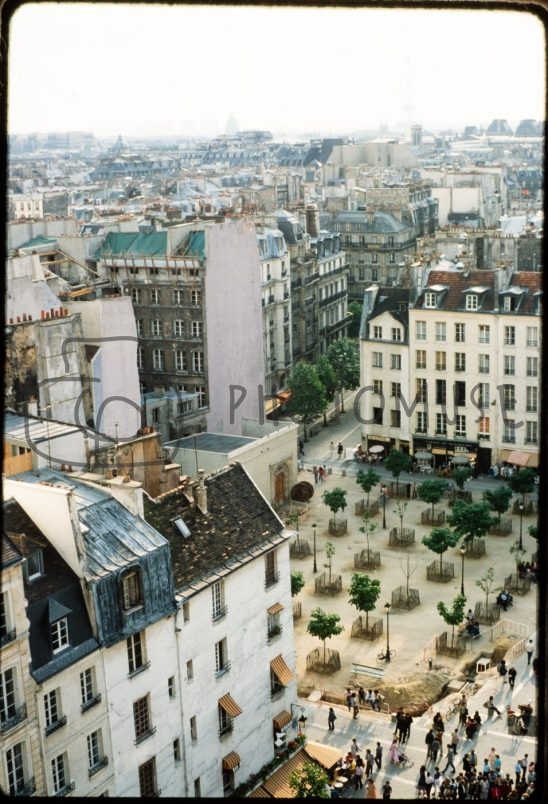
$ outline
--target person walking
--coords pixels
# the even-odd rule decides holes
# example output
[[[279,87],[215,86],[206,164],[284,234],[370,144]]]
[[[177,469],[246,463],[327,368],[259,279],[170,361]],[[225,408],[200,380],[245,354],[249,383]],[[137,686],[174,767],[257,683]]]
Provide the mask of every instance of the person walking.
[[[427,752],[426,757],[427,761],[431,756],[431,746],[432,742],[434,739],[434,732],[432,728],[432,726],[427,733],[425,737],[425,743],[427,747]]]
[[[502,685],[506,682],[506,678],[507,670],[506,663],[504,659],[501,659],[497,667],[497,671],[499,676],[501,679],[501,685]]]
[[[299,440],[298,444],[299,450],[299,457],[304,457],[305,454],[304,449],[304,444],[303,440]]]
[[[395,737],[392,742],[390,747],[388,756],[391,763],[399,764],[399,738]]]
[[[447,747],[447,761],[445,769],[441,772],[445,775],[450,764],[454,773],[455,772],[454,757],[454,750],[452,744],[453,743],[449,743]]]
[[[313,470],[312,468],[314,479],[315,484],[317,484],[319,475],[318,472],[318,467],[315,465],[313,465]]]
[[[489,696],[489,697],[488,701],[483,705],[487,707],[488,713],[488,717],[492,716],[493,712],[496,712],[500,717],[501,713],[500,711],[495,705],[493,696]]]
[[[356,737],[353,737],[351,743],[350,747],[350,751],[354,759],[361,753],[362,749],[357,743]]]
[[[475,773],[477,768],[477,757],[476,753],[474,749],[471,749],[469,753],[469,762],[470,760],[471,771]]]
[[[335,727],[336,714],[335,713],[333,707],[329,707],[328,720],[328,727],[330,731],[334,731]]]
[[[382,762],[383,748],[380,742],[377,740],[375,751],[375,763],[378,770],[382,769]]]
[[[426,767],[422,764],[419,770],[419,775],[417,781],[416,787],[419,799],[420,798],[426,795]]]
[[[364,798],[367,799],[377,799],[377,793],[376,788],[374,782],[372,778],[368,778],[366,781],[366,788]]]
[[[490,751],[488,756],[488,760],[489,766],[492,771],[494,770],[496,754],[496,750],[493,746]]]
[[[404,714],[403,725],[404,726],[403,733],[403,741],[408,742],[410,738],[411,726],[413,722],[413,718],[410,713]]]
[[[332,458],[335,449],[334,444],[334,443],[331,439],[329,447],[329,458]]]
[[[451,745],[453,749],[454,754],[458,753],[457,752],[458,746],[460,739],[457,728],[452,732],[451,737]]]
[[[355,789],[357,790],[363,788],[364,765],[362,758],[358,756],[356,759],[356,766],[354,774]]]
[[[431,761],[435,764],[441,747],[441,743],[436,734],[431,742],[430,749],[430,757]]]
[[[386,780],[383,785],[382,790],[382,799],[385,800],[390,800],[391,798],[392,788],[389,781],[387,780]]]
[[[345,694],[346,703],[348,708],[349,713],[351,710],[352,706],[351,702],[352,692],[350,688],[347,688]]]
[[[516,761],[514,770],[515,774],[515,784],[517,785],[519,784],[521,780],[522,770],[521,762],[518,758]]]
[[[434,782],[434,778],[428,769],[425,775],[426,798],[431,799],[431,792]]]
[[[366,776],[370,777],[373,772],[374,761],[374,757],[370,749],[366,749],[365,762],[365,770]]]
[[[323,466],[320,466],[318,470],[319,482],[324,484],[325,480],[325,470]]]
[[[342,444],[343,443],[339,442],[337,448],[337,454],[339,459],[341,459],[343,454],[344,449]]]
[[[529,638],[526,644],[527,661],[527,665],[529,666],[531,662],[534,651],[534,643],[532,638]]]
[[[350,697],[350,707],[353,714],[353,719],[357,719],[359,711],[359,706],[357,703],[357,697],[355,692],[352,692],[351,696]]]
[[[508,678],[509,686],[512,690],[514,687],[515,680],[517,673],[516,669],[512,666],[508,669]]]

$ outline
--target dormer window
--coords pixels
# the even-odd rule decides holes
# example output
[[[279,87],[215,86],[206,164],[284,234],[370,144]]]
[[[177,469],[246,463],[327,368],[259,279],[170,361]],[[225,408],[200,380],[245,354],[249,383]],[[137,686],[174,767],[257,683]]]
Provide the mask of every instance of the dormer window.
[[[54,654],[68,647],[69,645],[68,623],[68,619],[64,617],[50,624],[50,634],[52,650]]]
[[[142,594],[140,574],[139,570],[132,570],[125,575],[122,580],[121,585],[123,607],[125,611],[133,609],[142,605]]]
[[[436,294],[435,292],[426,291],[424,299],[424,308],[436,308],[437,305]]]
[[[36,580],[44,574],[43,557],[43,553],[40,548],[27,556],[26,561],[26,577],[28,581]]]
[[[503,297],[503,310],[506,311],[514,311],[516,308],[515,302],[515,298],[511,296],[507,295]]]
[[[475,294],[467,294],[466,297],[466,310],[470,310],[472,311],[478,309],[478,296]]]

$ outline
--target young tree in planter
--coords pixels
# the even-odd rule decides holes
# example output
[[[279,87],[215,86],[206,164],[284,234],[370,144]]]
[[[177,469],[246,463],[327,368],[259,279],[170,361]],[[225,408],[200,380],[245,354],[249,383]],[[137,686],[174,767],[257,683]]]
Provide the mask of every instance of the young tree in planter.
[[[305,585],[305,581],[303,572],[296,570],[292,570],[290,575],[291,579],[291,596],[293,597],[297,595]]]
[[[317,608],[311,612],[310,620],[307,627],[307,632],[311,635],[320,639],[323,644],[323,663],[325,668],[326,660],[326,640],[336,635],[338,635],[344,631],[344,626],[339,624],[341,617],[337,614],[327,614],[321,608]]]
[[[341,406],[341,412],[344,412],[344,407],[343,388],[351,390],[358,388],[360,383],[360,363],[359,350],[357,342],[346,337],[342,337],[333,341],[329,346],[326,353],[327,358],[331,364],[337,379],[337,386],[340,392]]]
[[[454,647],[454,627],[462,622],[464,618],[464,610],[466,602],[466,597],[459,594],[454,600],[451,609],[447,608],[444,602],[440,601],[437,605],[437,610],[447,625],[451,625],[452,629],[451,642],[451,647]]]
[[[412,464],[412,457],[400,450],[392,448],[389,453],[384,462],[385,467],[390,471],[395,478],[397,485],[396,494],[399,494],[399,477],[402,471],[410,472]]]
[[[332,558],[335,552],[335,548],[332,542],[327,542],[325,546],[326,555],[327,559],[327,564],[323,565],[329,570],[329,586],[331,586],[332,562]]]
[[[308,441],[307,425],[314,417],[320,415],[327,406],[327,401],[324,388],[313,365],[304,361],[299,361],[294,367],[292,373],[288,379],[287,387],[291,394],[288,404],[289,413],[296,415],[302,421],[304,428],[304,440]]]
[[[364,526],[360,527],[359,531],[365,534],[367,543],[367,556],[368,564],[370,561],[370,550],[369,535],[374,532],[377,528],[377,524],[371,521],[371,515],[368,510],[362,516],[363,523],[364,521]]]
[[[381,476],[370,467],[369,467],[366,473],[361,469],[357,472],[356,479],[357,483],[367,496],[366,503],[367,508],[369,508],[370,491],[380,482]]]
[[[501,485],[494,489],[485,491],[482,496],[482,499],[489,504],[491,510],[498,514],[497,524],[499,534],[500,532],[502,515],[507,511],[510,505],[510,501],[513,493],[511,488],[506,485]]]
[[[453,533],[449,528],[441,527],[436,527],[431,530],[430,534],[423,536],[422,543],[428,548],[440,556],[440,577],[443,577],[443,554],[450,547],[455,547],[458,542],[460,537],[457,533]]]
[[[333,400],[335,392],[337,389],[337,377],[333,368],[326,355],[321,355],[318,359],[315,364],[316,373],[324,387],[326,399],[330,402]],[[327,405],[323,412],[323,422],[324,426],[327,426],[327,414],[326,416]]]
[[[400,560],[400,566],[403,572],[406,579],[406,598],[409,602],[410,594],[410,588],[409,584],[410,582],[410,578],[417,568],[418,564],[416,561],[412,569],[410,566],[410,556],[408,552],[406,555],[406,566],[404,567]]]
[[[403,538],[403,521],[405,513],[407,506],[407,502],[405,501],[398,500],[395,505],[394,511],[398,516],[400,520],[400,538]]]
[[[439,479],[430,479],[432,480],[427,480],[420,484],[417,491],[417,496],[425,502],[432,505],[431,518],[432,524],[434,521],[434,506],[442,499],[443,495],[447,488],[447,481]]]
[[[487,616],[489,610],[488,605],[488,600],[494,581],[494,569],[491,565],[480,578],[475,581],[476,585],[484,592],[486,596],[485,603],[485,610]]]
[[[458,537],[463,537],[465,542],[485,536],[494,521],[490,513],[489,505],[485,502],[479,503],[467,503],[457,500],[454,505],[452,513],[448,516],[447,521],[453,528]]]
[[[369,612],[374,610],[381,591],[380,581],[377,579],[372,579],[368,576],[360,573],[353,573],[349,589],[349,602],[361,612],[365,612],[366,616],[366,630],[369,630],[368,616]]]
[[[530,493],[534,490],[535,484],[535,478],[536,474],[534,470],[530,468],[525,468],[515,472],[507,480],[507,482],[510,486],[515,494],[520,494],[522,497],[522,501],[524,501],[525,494]]]
[[[519,571],[519,566],[522,562],[526,553],[525,547],[521,547],[518,539],[509,549],[510,554],[512,555],[516,563],[516,575]]]
[[[323,502],[329,507],[333,514],[333,523],[335,524],[336,513],[340,510],[344,510],[346,507],[346,497],[347,491],[340,487],[336,487],[329,491],[325,491],[322,496]]]
[[[330,798],[330,793],[327,789],[329,778],[325,770],[315,762],[306,761],[299,770],[294,770],[290,772],[288,779],[288,785],[294,792],[294,797],[298,799],[303,798]]]
[[[460,491],[463,491],[464,484],[472,475],[472,471],[470,467],[461,467],[463,466],[454,468],[452,474],[452,478]]]

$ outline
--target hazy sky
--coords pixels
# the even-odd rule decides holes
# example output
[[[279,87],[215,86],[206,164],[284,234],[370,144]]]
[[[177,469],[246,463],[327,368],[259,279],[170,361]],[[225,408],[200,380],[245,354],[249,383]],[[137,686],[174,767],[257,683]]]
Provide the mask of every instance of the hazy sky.
[[[506,118],[513,128],[523,118],[543,119],[545,111],[545,44],[542,23],[530,12],[489,10],[393,9],[370,8],[190,6],[61,3],[23,4],[11,18],[8,70],[8,125],[10,133],[87,130],[99,136],[151,134],[212,135],[224,133],[229,115],[234,116],[240,129],[269,129],[276,135],[315,131],[332,135],[417,121],[427,128],[488,124],[494,118]]]

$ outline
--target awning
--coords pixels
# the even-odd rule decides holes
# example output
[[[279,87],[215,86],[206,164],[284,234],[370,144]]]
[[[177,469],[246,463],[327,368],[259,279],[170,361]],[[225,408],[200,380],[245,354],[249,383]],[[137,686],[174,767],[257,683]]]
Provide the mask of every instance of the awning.
[[[314,741],[308,741],[303,747],[304,752],[313,760],[318,763],[327,770],[331,770],[334,767],[341,757],[341,749],[334,748]]]
[[[278,613],[284,609],[284,606],[280,603],[275,603],[274,605],[267,609],[267,613],[270,615],[274,615]]]
[[[242,713],[241,709],[229,694],[227,694],[218,700],[219,706],[225,711],[228,716],[232,718],[237,716]]]
[[[278,392],[277,396],[281,403],[283,404],[287,402],[291,397],[292,394],[291,391],[283,391],[279,393]]]
[[[274,729],[278,732],[287,725],[291,722],[291,714],[286,710],[281,710],[273,719],[273,723]]]
[[[539,464],[539,453],[530,453],[529,456],[528,465],[527,463],[528,468],[538,468]]]
[[[282,403],[277,399],[265,399],[265,414],[267,415],[271,413],[280,407]]]
[[[223,770],[230,771],[240,766],[240,759],[239,755],[235,752],[231,752],[222,759],[222,764]]]
[[[507,457],[502,459],[509,463],[524,467],[529,464],[530,453],[525,452],[516,450],[512,450],[507,452]]]
[[[433,447],[435,448],[432,448],[431,452],[436,455],[453,455],[453,451],[451,450],[447,450],[444,448],[439,448]]]
[[[294,678],[293,674],[285,662],[281,654],[270,662],[271,668],[283,686],[287,686]]]

